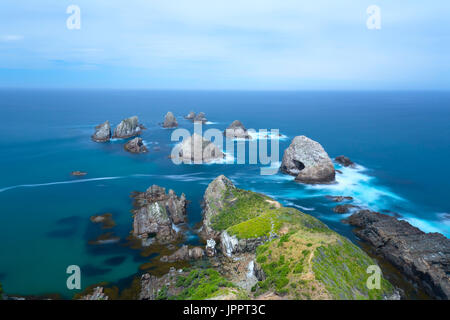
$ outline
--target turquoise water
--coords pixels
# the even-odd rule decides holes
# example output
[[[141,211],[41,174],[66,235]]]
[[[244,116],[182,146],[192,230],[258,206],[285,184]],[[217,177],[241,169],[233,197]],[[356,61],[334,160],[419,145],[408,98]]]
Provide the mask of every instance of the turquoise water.
[[[191,228],[201,219],[200,201],[209,182],[221,173],[227,175],[240,187],[270,194],[285,205],[294,206],[319,218],[335,230],[355,240],[348,226],[339,221],[345,216],[332,213],[333,204],[324,195],[351,195],[356,203],[377,210],[391,210],[427,232],[438,231],[450,236],[450,203],[448,196],[450,173],[448,166],[450,159],[450,93],[438,92],[218,92],[148,91],[39,91],[1,90],[0,95],[0,162],[2,170],[0,181],[0,278],[6,293],[39,294],[58,292],[69,298],[74,292],[66,289],[66,267],[75,263],[82,268],[82,287],[101,281],[120,281],[138,272],[139,265],[149,260],[123,245],[132,225],[130,191],[146,189],[154,183],[174,190],[179,194],[183,191],[191,202],[188,209],[189,221]],[[211,122],[205,127],[223,130],[235,119],[241,120],[248,129],[278,129],[287,138],[280,141],[280,150],[284,150],[294,136],[304,134],[320,142],[332,157],[345,154],[358,164],[357,170],[344,168],[337,178],[338,184],[326,186],[306,186],[295,183],[292,177],[279,174],[271,176],[259,176],[260,165],[215,164],[205,165],[174,165],[168,157],[174,144],[170,139],[170,131],[157,126],[169,109],[177,116],[181,127],[192,130],[192,124],[181,117],[191,111],[204,111]],[[132,155],[123,151],[123,140],[99,145],[90,141],[94,126],[108,119],[115,126],[121,119],[136,114],[147,128],[142,135],[150,150],[148,154]],[[90,215],[111,212],[117,223],[114,232],[123,239],[119,243],[93,247],[87,243],[101,233],[89,220]],[[79,178],[69,176],[73,170],[87,171],[89,175]],[[190,234],[187,241],[196,242],[195,236]],[[153,151],[153,145],[159,145],[160,151]]]

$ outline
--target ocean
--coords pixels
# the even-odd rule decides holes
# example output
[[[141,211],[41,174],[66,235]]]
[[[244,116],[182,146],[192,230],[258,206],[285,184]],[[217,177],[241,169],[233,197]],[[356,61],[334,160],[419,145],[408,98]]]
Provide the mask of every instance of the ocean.
[[[186,237],[186,243],[197,244],[195,229],[201,218],[201,200],[208,183],[221,174],[227,175],[238,187],[268,194],[287,206],[291,206],[318,218],[334,230],[356,241],[349,226],[340,221],[348,215],[336,214],[331,209],[337,204],[327,199],[326,195],[353,196],[355,204],[375,210],[397,215],[426,232],[440,232],[450,237],[450,201],[448,196],[450,184],[450,92],[318,92],[174,91],[69,90],[4,90],[0,91],[0,162],[2,170],[0,181],[0,280],[6,293],[28,295],[58,293],[69,299],[75,292],[66,288],[66,268],[70,265],[80,265],[82,272],[82,287],[103,281],[114,282],[124,281],[139,272],[139,266],[150,259],[123,245],[132,227],[130,192],[143,191],[154,184],[173,189],[178,195],[184,192],[189,201],[188,216],[191,230]],[[321,143],[331,158],[344,154],[357,163],[356,169],[335,167],[343,172],[337,175],[337,184],[307,186],[294,182],[293,177],[279,173],[274,175],[260,175],[261,164],[236,164],[232,161],[202,165],[174,164],[168,157],[176,142],[171,141],[171,130],[159,127],[167,111],[175,113],[180,127],[193,131],[193,124],[182,117],[192,110],[205,112],[209,122],[203,127],[223,130],[234,120],[239,119],[248,129],[278,129],[282,135],[280,142],[280,158],[294,136],[305,135]],[[123,150],[124,140],[116,140],[103,144],[92,142],[90,138],[96,125],[108,120],[115,126],[123,119],[136,114],[146,128],[141,135],[151,152],[144,154],[129,154]],[[103,245],[88,244],[101,232],[89,220],[89,216],[110,212],[117,224],[113,232],[122,239],[119,243]],[[74,177],[69,174],[76,170],[89,172],[85,177]]]

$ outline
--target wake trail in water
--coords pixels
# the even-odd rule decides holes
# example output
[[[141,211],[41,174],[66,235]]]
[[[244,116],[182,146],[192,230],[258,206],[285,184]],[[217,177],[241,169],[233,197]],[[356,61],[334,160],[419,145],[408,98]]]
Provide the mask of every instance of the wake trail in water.
[[[157,177],[186,182],[194,181],[198,181],[209,180],[209,178],[197,176],[203,173],[191,173],[193,174],[169,175],[140,174],[135,174],[124,176],[119,176],[103,177],[93,178],[74,180],[60,181],[43,183],[31,184],[23,184],[5,187],[0,189],[0,193],[10,190],[21,188],[33,188],[50,186],[70,184],[84,183],[97,181],[112,180],[132,178],[149,177]]]

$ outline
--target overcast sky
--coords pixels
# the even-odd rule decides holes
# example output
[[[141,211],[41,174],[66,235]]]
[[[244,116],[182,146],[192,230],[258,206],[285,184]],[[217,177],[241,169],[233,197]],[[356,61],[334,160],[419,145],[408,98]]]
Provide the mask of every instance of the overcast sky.
[[[313,90],[383,90],[450,89],[450,0],[421,1],[411,0],[225,0],[70,0],[0,0],[0,87],[116,88],[186,89]],[[73,3],[81,8],[81,30],[70,30],[66,27],[67,7]],[[369,30],[366,25],[368,7],[374,4],[381,8],[381,30]]]

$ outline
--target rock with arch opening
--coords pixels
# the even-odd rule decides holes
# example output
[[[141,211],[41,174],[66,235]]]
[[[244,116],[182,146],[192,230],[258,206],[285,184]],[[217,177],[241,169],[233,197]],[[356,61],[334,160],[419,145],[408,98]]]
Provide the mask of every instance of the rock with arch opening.
[[[305,136],[297,136],[292,141],[289,147],[285,151],[283,156],[282,163],[280,170],[284,173],[292,175],[296,177],[295,180],[304,183],[309,184],[332,183],[335,179],[335,170],[332,161],[322,146],[317,142]]]

